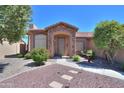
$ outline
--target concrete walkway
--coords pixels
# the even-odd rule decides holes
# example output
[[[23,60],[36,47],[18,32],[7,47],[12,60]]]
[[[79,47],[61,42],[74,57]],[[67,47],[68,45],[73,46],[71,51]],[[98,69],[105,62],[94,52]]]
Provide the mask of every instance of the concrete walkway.
[[[52,62],[57,62],[55,63],[63,65],[76,68],[91,72],[96,73],[103,75],[104,75],[116,78],[124,80],[124,72],[118,72],[113,70],[101,68],[93,68],[89,66],[85,66],[81,65],[75,63],[77,62],[72,62],[72,60],[70,59],[51,59]],[[86,59],[81,59],[84,61],[86,61]]]

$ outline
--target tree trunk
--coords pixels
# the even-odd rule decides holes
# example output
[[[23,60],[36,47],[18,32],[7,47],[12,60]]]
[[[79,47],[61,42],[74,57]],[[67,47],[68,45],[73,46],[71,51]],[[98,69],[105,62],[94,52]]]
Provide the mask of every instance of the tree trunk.
[[[106,50],[104,50],[105,60],[106,58],[107,63],[112,63],[113,65],[114,59],[113,61],[113,56]]]
[[[110,63],[113,64],[114,62],[113,57],[109,54],[108,53],[108,58]]]
[[[108,53],[110,57],[110,61],[113,65],[114,62],[114,59],[115,51],[113,50],[109,51],[108,52]]]

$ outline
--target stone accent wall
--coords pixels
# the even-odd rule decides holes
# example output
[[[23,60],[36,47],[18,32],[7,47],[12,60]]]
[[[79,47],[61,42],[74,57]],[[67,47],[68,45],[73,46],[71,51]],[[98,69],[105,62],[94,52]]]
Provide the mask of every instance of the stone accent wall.
[[[52,52],[53,54],[53,41],[52,43],[53,39],[53,35],[51,30],[49,31],[48,32],[48,49],[50,54],[53,55]]]
[[[28,47],[28,51],[31,51],[34,47],[34,42],[35,44],[34,40],[35,42],[34,35],[32,34],[30,35],[29,36],[29,42],[27,43],[29,43]]]
[[[57,26],[48,30],[48,49],[50,53],[51,56],[54,56],[54,36],[58,34],[61,34],[59,35],[64,34],[69,36],[70,50],[69,56],[70,54],[70,56],[74,54],[75,54],[75,48],[76,42],[75,44],[76,40],[75,35],[75,31],[73,31],[73,29],[65,27],[66,26]]]
[[[75,55],[76,53],[76,37],[75,36],[76,32],[73,32],[72,35],[72,55]]]

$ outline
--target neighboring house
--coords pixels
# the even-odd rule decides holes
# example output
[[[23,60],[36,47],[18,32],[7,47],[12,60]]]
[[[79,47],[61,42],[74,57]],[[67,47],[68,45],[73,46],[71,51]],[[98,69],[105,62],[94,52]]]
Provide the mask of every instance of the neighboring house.
[[[28,42],[29,47],[29,51],[33,49],[34,48],[44,48],[48,49],[49,52],[51,57],[55,55],[71,56],[75,54],[79,51],[81,50],[92,49],[94,45],[93,42],[93,32],[78,32],[78,28],[74,26],[64,22],[61,22],[57,23],[53,25],[47,27],[43,29],[39,29],[34,25],[33,24],[31,25],[28,33],[29,37],[29,42]]]
[[[23,53],[24,52],[26,48],[25,49],[26,45],[25,47],[25,42],[21,40],[18,42],[13,44],[9,44],[7,41],[3,41],[3,44],[0,44],[0,59],[6,57],[8,57],[14,55],[18,53]]]

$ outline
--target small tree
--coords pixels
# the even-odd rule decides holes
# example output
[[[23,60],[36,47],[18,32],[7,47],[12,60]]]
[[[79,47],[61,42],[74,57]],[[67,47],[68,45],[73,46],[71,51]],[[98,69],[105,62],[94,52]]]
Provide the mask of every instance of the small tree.
[[[13,43],[18,42],[25,33],[26,27],[27,29],[28,24],[31,19],[31,8],[30,6],[20,5],[3,5],[5,6],[0,6],[0,43],[2,43],[5,38],[6,41],[7,39],[9,43]]]
[[[104,52],[107,57],[107,61],[108,60],[111,62],[113,62],[113,59],[117,50],[123,48],[124,46],[124,26],[116,21],[112,20],[113,21],[105,21],[101,22],[98,24],[97,25],[95,29],[94,37],[95,45],[99,48],[104,49],[105,52]]]

